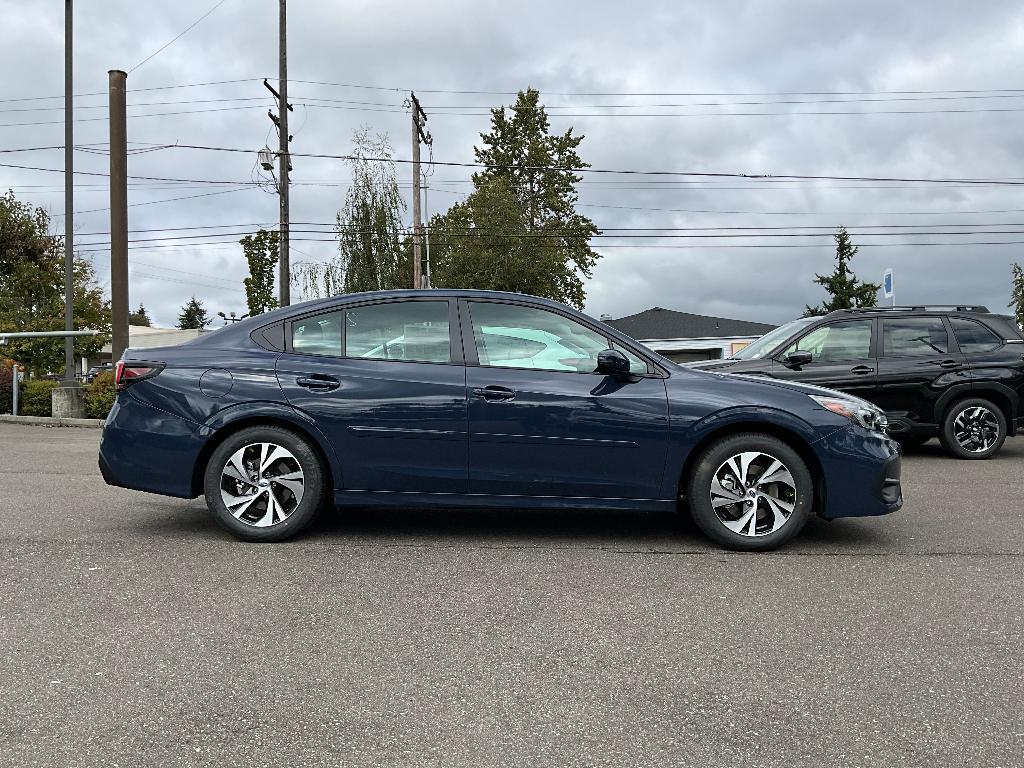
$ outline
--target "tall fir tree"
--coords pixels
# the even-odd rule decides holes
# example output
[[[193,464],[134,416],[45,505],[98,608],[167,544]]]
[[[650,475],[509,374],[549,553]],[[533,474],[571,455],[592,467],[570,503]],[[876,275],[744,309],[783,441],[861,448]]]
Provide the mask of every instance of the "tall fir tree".
[[[248,264],[249,274],[244,281],[249,316],[258,315],[278,307],[278,301],[275,295],[275,272],[279,259],[279,233],[275,231],[268,231],[261,228],[253,235],[247,235],[239,240]]]
[[[179,315],[177,328],[181,329],[203,329],[212,321],[208,314],[201,301],[192,296],[188,302],[184,305]]]
[[[1012,267],[1012,285],[1011,302],[1007,305],[1014,310],[1015,319],[1019,328],[1024,332],[1024,270],[1019,264],[1015,262]]]
[[[844,227],[840,227],[834,237],[836,245],[836,268],[831,275],[816,274],[814,282],[824,287],[828,293],[830,298],[817,307],[806,306],[805,316],[823,315],[835,310],[862,307],[872,307],[877,305],[877,294],[882,285],[858,280],[849,265],[859,249],[853,245],[847,232]]]
[[[151,327],[152,323],[150,318],[143,304],[140,302],[138,309],[134,312],[129,312],[129,325]]]
[[[432,283],[440,287],[467,287],[514,291],[552,298],[582,308],[585,298],[583,279],[589,277],[599,255],[590,246],[590,239],[600,232],[591,220],[575,210],[579,198],[575,187],[582,177],[572,170],[587,167],[577,151],[584,137],[569,129],[563,134],[553,134],[538,91],[531,88],[519,93],[510,113],[503,107],[492,109],[491,132],[481,135],[482,146],[475,148],[476,160],[485,167],[473,176],[474,191],[463,202],[431,220],[429,227]]]

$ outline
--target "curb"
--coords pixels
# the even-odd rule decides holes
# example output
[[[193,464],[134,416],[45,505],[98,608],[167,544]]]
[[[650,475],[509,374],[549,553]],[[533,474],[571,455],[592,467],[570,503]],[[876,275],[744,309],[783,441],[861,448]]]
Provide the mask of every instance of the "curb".
[[[105,420],[97,419],[25,416],[8,415],[0,415],[0,423],[8,423],[41,426],[71,427],[84,428],[101,428]]]

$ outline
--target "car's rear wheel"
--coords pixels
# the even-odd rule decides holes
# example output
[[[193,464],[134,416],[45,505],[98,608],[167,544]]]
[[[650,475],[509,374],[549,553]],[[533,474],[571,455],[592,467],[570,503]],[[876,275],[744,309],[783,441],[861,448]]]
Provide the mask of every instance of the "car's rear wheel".
[[[956,403],[945,414],[940,435],[940,441],[947,452],[957,458],[980,460],[989,458],[999,450],[1006,438],[1007,426],[1005,417],[1000,409],[990,401],[980,398],[969,398]]]
[[[258,426],[244,429],[230,436],[213,451],[204,474],[204,489],[208,507],[219,524],[237,537],[248,541],[267,542],[281,541],[295,535],[312,522],[324,504],[326,488],[325,473],[318,454],[304,438],[289,430],[275,426]]]
[[[710,445],[697,460],[688,483],[687,496],[692,516],[700,529],[712,540],[731,549],[753,551],[774,549],[798,534],[811,515],[814,492],[813,478],[805,462],[794,449],[779,439],[761,433],[745,433],[724,438]]]

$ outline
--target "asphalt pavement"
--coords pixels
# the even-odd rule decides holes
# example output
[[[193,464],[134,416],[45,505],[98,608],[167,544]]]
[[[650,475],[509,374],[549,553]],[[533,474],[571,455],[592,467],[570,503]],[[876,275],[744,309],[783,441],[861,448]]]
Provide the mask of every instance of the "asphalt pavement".
[[[358,511],[326,516],[297,541],[270,546],[237,542],[213,524],[202,500],[174,500],[105,486],[95,465],[99,430],[0,424],[0,766],[1006,766],[1024,766],[1024,437],[1010,439],[1000,457],[986,462],[955,462],[931,444],[904,458],[906,507],[888,518],[812,521],[797,541],[776,553],[749,555],[718,551],[684,520],[661,514],[479,511]]]

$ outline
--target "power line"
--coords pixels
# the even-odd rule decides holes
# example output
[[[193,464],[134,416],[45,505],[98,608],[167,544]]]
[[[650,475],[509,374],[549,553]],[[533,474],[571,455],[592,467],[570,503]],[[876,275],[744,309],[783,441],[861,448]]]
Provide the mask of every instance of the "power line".
[[[227,0],[219,0],[216,4],[176,36],[168,42],[128,70],[129,74],[133,72],[153,58],[182,37],[204,20],[220,7]]]

